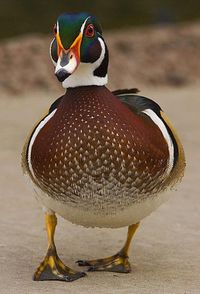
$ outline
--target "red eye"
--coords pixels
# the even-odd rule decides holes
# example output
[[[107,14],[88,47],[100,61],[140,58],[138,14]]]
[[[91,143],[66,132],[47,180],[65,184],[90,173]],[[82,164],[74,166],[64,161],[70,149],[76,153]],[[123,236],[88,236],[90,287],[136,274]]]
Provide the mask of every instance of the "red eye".
[[[85,34],[86,36],[91,38],[92,37],[94,36],[94,26],[91,24],[90,24],[86,27]]]

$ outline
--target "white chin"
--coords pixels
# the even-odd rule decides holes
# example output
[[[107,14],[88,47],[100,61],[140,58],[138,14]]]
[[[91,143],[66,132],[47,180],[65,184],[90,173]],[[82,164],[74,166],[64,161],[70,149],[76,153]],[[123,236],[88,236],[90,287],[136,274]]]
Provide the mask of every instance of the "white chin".
[[[88,63],[80,63],[76,70],[67,78],[62,82],[63,89],[64,88],[68,88],[73,87],[84,86],[95,85],[102,86],[106,84],[107,84],[107,75],[104,77],[99,77],[94,75],[94,69],[95,71],[94,64]]]
[[[59,58],[56,65],[55,70],[55,74],[60,70],[64,70],[69,74],[73,74],[71,73],[75,72],[76,69],[78,65],[78,63],[75,57],[76,56],[72,56],[72,57],[67,65],[63,66],[61,66],[61,60],[60,56]]]

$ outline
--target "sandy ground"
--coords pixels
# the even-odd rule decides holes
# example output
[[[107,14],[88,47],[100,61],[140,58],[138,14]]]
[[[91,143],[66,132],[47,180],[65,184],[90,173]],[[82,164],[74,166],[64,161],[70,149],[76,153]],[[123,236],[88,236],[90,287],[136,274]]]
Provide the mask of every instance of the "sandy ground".
[[[42,259],[46,251],[46,237],[43,220],[43,213],[35,199],[34,194],[27,184],[22,174],[20,163],[20,154],[25,137],[33,123],[47,107],[54,95],[36,93],[32,96],[14,98],[6,97],[1,97],[0,102],[1,113],[0,118],[1,137],[0,152],[0,188],[1,213],[0,218],[0,294],[59,293],[154,293],[187,294],[200,293],[200,227],[199,223],[200,209],[200,176],[199,172],[200,152],[200,117],[199,113],[200,105],[200,86],[194,86],[189,88],[176,89],[162,88],[144,90],[141,94],[153,97],[158,101],[171,119],[179,132],[185,147],[187,162],[187,169],[184,180],[178,190],[172,193],[171,199],[150,216],[144,220],[135,237],[131,251],[130,260],[132,267],[132,274],[96,273],[88,273],[88,276],[72,283],[56,282],[32,282],[32,273]],[[58,251],[61,257],[70,267],[78,268],[74,263],[77,259],[108,256],[114,253],[121,247],[126,235],[126,228],[116,230],[102,229],[87,229],[73,225],[60,218],[56,234],[56,242]]]

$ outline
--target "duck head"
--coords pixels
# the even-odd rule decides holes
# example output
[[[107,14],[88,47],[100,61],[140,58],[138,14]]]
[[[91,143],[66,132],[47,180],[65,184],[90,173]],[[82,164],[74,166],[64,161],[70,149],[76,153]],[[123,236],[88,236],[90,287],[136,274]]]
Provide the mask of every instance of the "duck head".
[[[87,13],[70,14],[64,13],[58,17],[57,21],[54,27],[54,37],[50,46],[50,53],[51,59],[55,67],[55,74],[59,81],[62,82],[62,86],[65,88],[82,86],[95,85],[101,86],[107,83],[108,53],[107,47],[103,38],[100,24],[97,21],[95,17]]]

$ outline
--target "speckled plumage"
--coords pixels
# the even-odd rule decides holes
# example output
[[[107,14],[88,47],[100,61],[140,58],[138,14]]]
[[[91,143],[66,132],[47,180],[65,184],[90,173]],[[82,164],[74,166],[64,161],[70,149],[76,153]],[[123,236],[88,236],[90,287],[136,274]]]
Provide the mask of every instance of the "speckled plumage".
[[[73,281],[85,276],[85,272],[77,272],[66,266],[58,256],[54,239],[54,235],[57,222],[56,213],[73,223],[89,227],[107,227],[114,228],[128,226],[127,240],[121,250],[114,255],[107,258],[91,260],[77,260],[79,266],[87,266],[89,271],[108,271],[126,273],[131,272],[131,267],[128,261],[128,252],[132,238],[136,231],[141,220],[152,212],[168,198],[163,191],[171,187],[183,177],[185,161],[183,148],[173,127],[159,105],[150,99],[142,96],[136,95],[137,89],[110,91],[104,86],[107,82],[107,72],[109,57],[107,46],[102,36],[102,30],[94,17],[86,13],[70,14],[65,13],[59,17],[54,28],[54,38],[50,45],[50,55],[55,68],[55,74],[58,79],[67,90],[65,95],[56,100],[51,106],[48,113],[35,127],[25,145],[22,157],[24,171],[28,174],[35,185],[38,200],[45,209],[45,218],[48,240],[48,248],[46,256],[35,272],[33,280],[52,280]]]
[[[36,138],[32,148],[31,157],[31,163],[34,173],[35,183],[50,197],[65,204],[70,207],[77,207],[81,210],[86,211],[90,210],[97,215],[115,214],[119,211],[136,203],[143,201],[147,198],[152,197],[165,188],[165,178],[169,155],[166,142],[159,129],[147,116],[131,111],[124,105],[105,87],[92,86],[69,89],[60,101],[55,114],[42,129]]]

